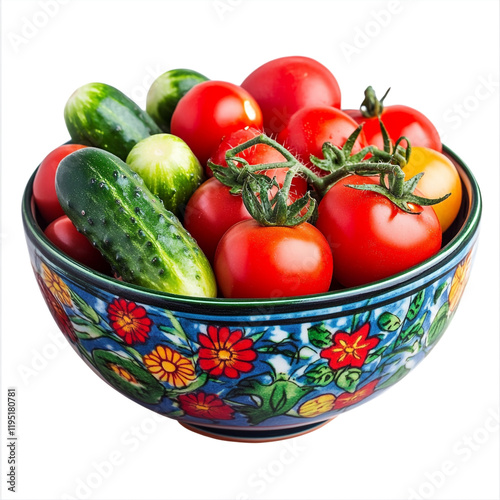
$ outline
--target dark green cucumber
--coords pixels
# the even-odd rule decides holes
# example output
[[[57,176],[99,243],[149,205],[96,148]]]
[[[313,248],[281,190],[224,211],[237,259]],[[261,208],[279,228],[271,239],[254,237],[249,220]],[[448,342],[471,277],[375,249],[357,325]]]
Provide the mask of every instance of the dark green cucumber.
[[[183,227],[175,215],[165,209],[161,201],[149,191],[141,177],[124,162],[114,155],[101,149],[89,147],[74,152],[62,160],[56,172],[56,192],[62,208],[75,225],[99,250],[123,280],[151,289],[182,295],[212,297],[216,296],[215,278],[209,262],[195,241]]]
[[[195,71],[187,69],[174,69],[166,72],[159,76],[152,84],[148,92],[146,106],[146,110],[161,129],[165,132],[170,132],[170,124],[172,115],[179,101],[191,88],[197,84],[209,80],[205,76]]]
[[[162,132],[150,116],[128,97],[117,89],[109,85],[101,83],[89,83],[79,88],[71,95],[66,104],[64,111],[65,122],[73,142],[95,146],[106,150],[125,160],[132,147],[141,140],[151,135]]]

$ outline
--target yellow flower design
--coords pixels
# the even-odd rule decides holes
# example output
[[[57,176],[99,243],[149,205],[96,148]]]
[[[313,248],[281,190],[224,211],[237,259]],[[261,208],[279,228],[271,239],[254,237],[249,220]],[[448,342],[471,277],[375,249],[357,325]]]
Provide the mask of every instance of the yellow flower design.
[[[302,404],[298,409],[298,413],[300,416],[309,418],[318,416],[329,411],[333,409],[334,404],[336,397],[332,394],[324,394],[317,397],[311,399]]]
[[[144,363],[153,376],[159,380],[177,388],[186,386],[196,378],[195,369],[192,361],[166,346],[158,345],[151,353],[143,357]]]
[[[62,305],[71,306],[72,302],[70,291],[68,287],[62,280],[59,276],[50,269],[42,262],[42,278],[48,289],[51,293]]]
[[[457,307],[460,300],[463,294],[467,283],[469,278],[472,260],[472,252],[469,252],[465,259],[458,265],[455,273],[452,280],[448,299],[449,303],[449,307],[450,313],[454,311]]]

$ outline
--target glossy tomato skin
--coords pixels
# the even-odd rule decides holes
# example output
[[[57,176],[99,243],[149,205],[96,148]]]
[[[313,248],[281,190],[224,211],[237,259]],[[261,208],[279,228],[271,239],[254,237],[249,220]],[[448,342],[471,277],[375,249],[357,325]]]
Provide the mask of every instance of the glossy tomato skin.
[[[240,195],[234,195],[230,193],[230,188],[219,182],[216,178],[212,177],[203,183],[194,193],[186,205],[183,222],[184,227],[195,239],[209,260],[213,265],[216,248],[221,238],[228,229],[238,222],[252,218],[246,208]],[[307,189],[307,184],[304,178],[296,177],[292,184],[288,201],[289,204],[304,195]],[[267,175],[276,177],[278,184],[282,187],[287,169],[266,170]]]
[[[204,182],[194,193],[187,203],[184,214],[183,224],[186,229],[195,239],[209,260],[213,264],[216,248],[223,235],[230,227],[238,222],[252,218],[243,204],[242,196],[230,194],[230,188],[224,185],[213,177]]]
[[[450,193],[449,197],[443,201],[432,206],[439,220],[443,232],[447,230],[455,219],[460,209],[462,198],[462,187],[460,177],[456,168],[450,159],[443,154],[429,148],[421,147],[412,147],[410,159],[408,163],[403,170],[405,174],[405,179],[409,179],[422,172],[425,173],[417,184],[417,188],[426,198],[438,198]]]
[[[209,260],[212,264],[216,248],[222,236],[230,227],[238,222],[251,218],[240,195],[231,195],[229,188],[212,177],[198,188],[188,202],[185,211],[183,224],[190,234],[195,238]],[[222,141],[211,159],[213,163],[226,166],[225,155],[226,151],[235,147],[262,133],[262,131],[250,126],[227,135]],[[281,162],[286,161],[280,152],[268,145],[259,144],[237,155],[243,158],[251,165]],[[292,181],[288,200],[289,204],[306,194],[307,188],[307,182],[303,177],[297,176]],[[277,168],[263,171],[259,173],[276,178],[277,183],[282,187],[288,168]],[[213,175],[210,168],[208,174]]]
[[[224,235],[217,248],[214,268],[221,293],[227,298],[274,298],[314,294],[328,291],[331,283],[333,264],[330,248],[325,238],[315,227],[307,222],[294,227],[271,226],[267,227],[262,226],[254,220],[247,220],[232,226]]]
[[[341,101],[341,94],[338,82],[330,70],[316,60],[307,57],[297,56],[281,57],[267,62],[252,72],[243,82],[241,86],[254,96],[262,110],[264,121],[264,130],[268,135],[275,136],[284,128],[292,115],[301,108],[312,106],[332,106],[340,109]]]
[[[217,81],[206,81],[196,85],[181,98],[172,116],[171,125],[171,133],[181,138],[186,142],[203,166],[217,148],[222,138],[232,132],[248,126],[262,129],[262,113],[255,99],[244,89],[229,82]]]
[[[62,159],[71,153],[87,146],[75,144],[66,144],[56,148],[47,155],[41,163],[35,175],[33,186],[33,195],[36,206],[45,222],[48,223],[65,214],[57,198],[55,187],[55,175],[57,167]]]
[[[342,111],[332,107],[321,106],[304,108],[294,114],[287,125],[278,136],[277,141],[286,147],[305,164],[319,174],[325,173],[310,163],[309,159],[311,154],[323,159],[322,148],[324,143],[329,142],[338,147],[342,147],[348,138],[356,129],[358,125],[353,119]],[[353,155],[358,152],[367,145],[363,132],[361,132],[352,150]]]
[[[417,146],[426,147],[441,152],[442,150],[442,144],[438,131],[431,121],[423,114],[419,111],[404,105],[394,105],[385,107],[382,112],[381,118],[388,132],[390,139],[394,143],[402,136],[406,136],[410,141],[412,147]],[[363,129],[367,141],[369,145],[374,145],[380,149],[383,149],[383,139],[379,123],[377,118],[365,118],[359,110],[343,110],[348,114],[359,124],[363,124]]]
[[[225,155],[227,151],[261,134],[262,131],[252,127],[246,127],[228,135],[222,141],[210,161],[215,164],[227,166]],[[286,158],[277,150],[271,146],[264,144],[258,144],[241,152],[237,156],[244,159],[251,165],[267,164],[285,162]],[[295,176],[290,189],[289,204],[305,194],[307,190],[307,182],[305,178],[300,176]],[[275,168],[257,172],[271,178],[275,177],[280,187],[283,185],[288,168]],[[207,172],[209,176],[213,175],[211,169],[207,167]]]
[[[210,159],[211,162],[218,165],[227,166],[225,155],[227,151],[262,134],[262,130],[252,127],[245,127],[229,134],[223,138],[218,147]],[[271,146],[264,144],[257,144],[251,148],[242,151],[237,156],[246,160],[250,165],[254,165],[268,163],[282,162],[286,161],[283,155],[277,150]],[[207,165],[207,175],[212,177],[213,173]]]
[[[85,236],[78,231],[70,219],[65,214],[50,223],[47,227],[44,232],[47,238],[57,247],[70,257],[82,264],[101,273],[111,275],[111,267],[100,253],[90,242]]]
[[[345,184],[376,184],[377,179],[353,175],[343,179],[330,188],[320,203],[316,225],[328,241],[332,250],[335,269],[334,278],[346,288],[365,284],[389,277],[420,263],[438,252],[442,241],[440,225],[432,206],[416,207],[417,211],[423,210],[419,215],[406,213],[397,207],[385,197],[377,193],[349,188]]]

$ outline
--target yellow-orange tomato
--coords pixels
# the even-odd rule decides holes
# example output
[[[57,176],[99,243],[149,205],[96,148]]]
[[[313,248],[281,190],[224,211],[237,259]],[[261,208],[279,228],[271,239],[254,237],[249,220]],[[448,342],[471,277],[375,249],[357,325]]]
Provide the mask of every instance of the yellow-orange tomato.
[[[438,198],[448,193],[452,193],[447,199],[433,206],[440,223],[443,233],[450,226],[456,217],[460,208],[462,197],[462,188],[460,178],[456,168],[452,162],[443,154],[431,149],[423,147],[413,147],[408,164],[404,167],[405,179],[409,179],[421,172],[425,172],[417,185],[417,188],[425,198]]]

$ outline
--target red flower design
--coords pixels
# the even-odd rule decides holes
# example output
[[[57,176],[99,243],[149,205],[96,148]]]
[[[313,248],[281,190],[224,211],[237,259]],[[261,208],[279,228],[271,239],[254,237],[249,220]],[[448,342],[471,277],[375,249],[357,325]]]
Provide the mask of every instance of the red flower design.
[[[119,336],[129,345],[140,342],[143,343],[147,340],[149,332],[153,323],[151,319],[147,317],[147,312],[143,307],[122,298],[114,299],[108,307],[107,311],[112,327]]]
[[[180,408],[188,415],[204,419],[219,420],[229,420],[233,418],[234,410],[226,404],[215,394],[205,394],[203,391],[196,394],[193,393],[181,395],[178,398]]]
[[[337,397],[333,405],[333,409],[336,410],[355,404],[363,400],[369,396],[374,393],[375,388],[378,383],[380,379],[377,379],[367,384],[353,393],[344,392],[344,393]]]
[[[207,331],[208,335],[200,333],[198,336],[198,341],[201,346],[199,350],[199,361],[200,367],[211,375],[216,376],[224,375],[230,378],[236,378],[240,376],[240,372],[249,372],[254,368],[251,362],[257,358],[257,354],[253,349],[253,340],[246,338],[242,338],[244,333],[240,330],[236,330],[232,332],[226,327],[222,327],[208,326]]]
[[[62,332],[71,342],[76,343],[78,339],[74,331],[73,326],[69,318],[64,309],[57,299],[53,295],[41,277],[37,273],[36,275],[37,281],[49,310],[57,325]]]
[[[339,331],[332,336],[333,345],[322,350],[321,357],[329,359],[329,366],[333,369],[338,369],[347,366],[358,367],[362,367],[365,361],[369,351],[379,343],[379,339],[375,337],[367,338],[370,328],[368,322],[358,330],[351,334]]]

